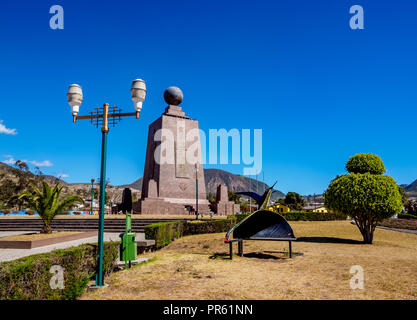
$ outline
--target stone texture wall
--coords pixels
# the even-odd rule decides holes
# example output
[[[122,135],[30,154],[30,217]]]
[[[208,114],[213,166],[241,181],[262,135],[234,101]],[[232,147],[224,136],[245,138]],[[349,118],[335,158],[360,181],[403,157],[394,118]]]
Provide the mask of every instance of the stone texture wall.
[[[198,134],[198,122],[186,116],[181,107],[170,105],[165,110],[161,117],[156,120],[149,126],[146,156],[140,205],[134,206],[143,214],[182,214],[187,213],[185,206],[192,206],[195,211],[196,197],[196,172],[195,163],[199,162],[198,185],[199,211],[206,212],[210,211],[205,189],[204,172],[202,165],[200,138]],[[196,160],[191,162],[187,153]],[[190,131],[197,134],[190,136]],[[160,129],[164,130],[161,137]],[[193,138],[187,140],[187,136]]]

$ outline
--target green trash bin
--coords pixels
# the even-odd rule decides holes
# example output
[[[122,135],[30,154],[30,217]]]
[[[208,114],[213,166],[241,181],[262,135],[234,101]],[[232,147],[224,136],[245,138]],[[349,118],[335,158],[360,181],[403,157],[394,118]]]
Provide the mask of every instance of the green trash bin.
[[[123,261],[128,262],[126,261],[136,260],[137,256],[137,244],[135,240],[136,234],[137,233],[133,233],[129,232],[131,233],[124,233],[120,234],[121,239],[120,252],[120,260]]]
[[[137,244],[135,240],[136,234],[136,233],[131,232],[131,216],[128,212],[126,215],[126,232],[119,235],[121,239],[120,250],[120,261],[125,261],[125,265],[126,269],[128,261],[130,267],[131,263],[132,260],[136,260],[137,256]]]

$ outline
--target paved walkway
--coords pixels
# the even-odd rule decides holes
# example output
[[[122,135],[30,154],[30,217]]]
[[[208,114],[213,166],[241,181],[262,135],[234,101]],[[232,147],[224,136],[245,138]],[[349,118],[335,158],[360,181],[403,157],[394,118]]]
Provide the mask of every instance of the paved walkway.
[[[86,243],[97,243],[97,236],[87,238],[65,242],[55,244],[36,248],[30,249],[0,249],[0,262],[14,260],[22,257],[31,255],[36,254],[49,252],[56,249],[62,249],[66,248],[80,245]],[[119,233],[104,233],[104,241],[120,241]],[[7,231],[5,232],[0,232],[0,238],[3,237],[20,234],[33,233],[33,231],[17,231],[11,232]],[[144,240],[145,238],[144,233],[137,233],[136,240]]]
[[[417,230],[402,229],[396,228],[392,228],[381,226],[377,226],[377,228],[381,228],[382,229],[395,231],[400,232],[408,233],[417,234]]]

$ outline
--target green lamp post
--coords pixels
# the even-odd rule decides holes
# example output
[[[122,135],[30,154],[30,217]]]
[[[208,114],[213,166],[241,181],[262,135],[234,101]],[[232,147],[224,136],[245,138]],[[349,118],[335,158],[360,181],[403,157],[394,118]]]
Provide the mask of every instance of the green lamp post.
[[[195,164],[196,172],[196,220],[198,220],[199,213],[198,212],[198,172],[199,170],[198,163]]]
[[[100,182],[99,211],[98,249],[97,258],[97,263],[96,286],[100,287],[104,286],[103,271],[103,243],[104,225],[105,203],[106,160],[107,148],[107,136],[109,129],[109,125],[114,125],[123,117],[135,116],[138,120],[146,94],[146,83],[141,79],[137,79],[132,82],[131,91],[131,96],[134,103],[135,113],[121,113],[120,109],[114,106],[109,113],[109,104],[105,103],[102,108],[96,108],[88,115],[82,116],[78,116],[79,108],[81,105],[83,98],[82,88],[79,85],[75,84],[70,85],[67,94],[69,106],[70,104],[74,123],[78,120],[89,120],[97,127],[101,125],[102,138],[101,159]]]
[[[94,192],[94,183],[95,179],[93,177],[91,180],[91,214],[93,214],[93,208]]]

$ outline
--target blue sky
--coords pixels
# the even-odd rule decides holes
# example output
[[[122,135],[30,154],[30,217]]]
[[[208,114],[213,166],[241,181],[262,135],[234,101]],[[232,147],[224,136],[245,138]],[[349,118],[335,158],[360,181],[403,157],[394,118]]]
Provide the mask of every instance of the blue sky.
[[[347,159],[356,153],[371,152],[381,156],[390,174],[402,185],[417,179],[417,143],[414,123],[417,115],[417,25],[415,1],[319,1],[73,1],[2,1],[0,13],[1,38],[0,73],[0,161],[22,159],[40,165],[43,172],[54,175],[65,174],[67,182],[86,182],[99,176],[100,152],[100,131],[86,121],[73,124],[66,96],[68,84],[77,83],[83,87],[84,99],[79,114],[86,114],[93,108],[106,102],[115,104],[127,112],[133,112],[130,90],[131,81],[138,77],[147,80],[148,93],[139,120],[126,118],[116,127],[110,129],[108,152],[108,176],[112,184],[129,183],[142,176],[146,148],[147,128],[164,110],[163,92],[166,87],[176,85],[184,91],[183,111],[198,121],[201,129],[263,129],[263,167],[266,183],[278,182],[278,189],[306,194],[321,193],[335,176],[344,172]],[[358,3],[364,7],[365,30],[351,30],[349,7]],[[49,7],[59,3],[64,9],[64,30],[51,30]],[[206,165],[206,168],[220,168],[242,175],[242,165]]]

